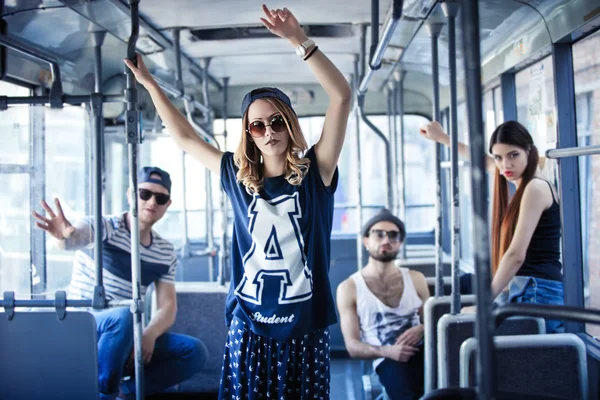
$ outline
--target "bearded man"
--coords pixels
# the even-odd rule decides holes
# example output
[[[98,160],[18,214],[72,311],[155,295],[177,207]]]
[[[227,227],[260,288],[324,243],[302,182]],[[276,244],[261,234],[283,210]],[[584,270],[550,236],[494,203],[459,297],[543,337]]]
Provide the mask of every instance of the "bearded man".
[[[389,211],[384,209],[366,223],[362,231],[363,243],[370,256],[367,265],[340,284],[337,290],[337,302],[342,332],[348,353],[353,358],[373,360],[373,368],[391,399],[419,399],[423,392],[424,373],[423,366],[423,336],[422,313],[423,305],[430,296],[429,289],[423,273],[396,266],[395,261],[406,236],[405,224]]]

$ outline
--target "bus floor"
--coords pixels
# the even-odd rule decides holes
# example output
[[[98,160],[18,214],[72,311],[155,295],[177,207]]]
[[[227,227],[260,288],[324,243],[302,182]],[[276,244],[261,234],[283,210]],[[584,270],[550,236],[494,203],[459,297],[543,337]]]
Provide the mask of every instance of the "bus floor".
[[[330,386],[331,400],[361,400],[365,397],[363,395],[362,376],[362,365],[360,361],[346,358],[332,358],[331,363],[331,382]],[[167,393],[148,396],[147,400],[165,400],[169,399],[178,400],[187,400],[198,399],[215,400],[218,398],[216,394],[200,394]]]

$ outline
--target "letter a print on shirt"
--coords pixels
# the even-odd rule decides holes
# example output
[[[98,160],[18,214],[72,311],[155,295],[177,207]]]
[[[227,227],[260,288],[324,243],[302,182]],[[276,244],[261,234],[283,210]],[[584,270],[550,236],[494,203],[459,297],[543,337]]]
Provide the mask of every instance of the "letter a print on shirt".
[[[275,225],[273,225],[271,233],[267,241],[264,252],[267,260],[279,260],[283,259],[283,255],[282,255],[280,246],[278,240]]]
[[[263,298],[264,276],[280,277],[281,281],[278,304],[289,304],[304,301],[312,297],[312,276],[307,266],[303,249],[304,245],[299,223],[302,215],[297,192],[292,195],[284,195],[271,200],[262,199],[259,195],[255,195],[248,208],[249,224],[249,230],[253,239],[253,243],[243,259],[244,267],[244,276],[235,291],[236,295],[247,301],[261,305]]]

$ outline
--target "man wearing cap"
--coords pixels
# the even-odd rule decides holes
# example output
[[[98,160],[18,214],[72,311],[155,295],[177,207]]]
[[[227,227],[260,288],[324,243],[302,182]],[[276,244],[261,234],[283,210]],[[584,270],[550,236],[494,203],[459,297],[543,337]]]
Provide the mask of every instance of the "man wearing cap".
[[[412,271],[395,265],[395,260],[406,235],[404,223],[385,208],[366,223],[362,231],[363,243],[370,256],[367,265],[340,284],[337,290],[337,304],[346,348],[351,357],[362,359],[372,359],[374,368],[390,399],[419,399],[423,392],[423,326],[421,322],[423,304],[430,296],[424,275],[417,271]]]
[[[170,204],[171,179],[168,173],[156,167],[144,167],[138,174],[138,199],[140,235],[141,287],[142,297],[151,283],[155,283],[157,310],[143,332],[142,340],[146,394],[162,391],[187,379],[200,370],[207,357],[207,350],[203,343],[197,339],[189,336],[167,332],[175,321],[177,306],[174,282],[177,261],[173,245],[152,230],[152,226],[162,218]],[[133,321],[129,307],[92,311],[97,323],[100,399],[115,399],[119,393],[126,398],[133,398],[136,390],[133,378],[121,384],[124,374],[131,370],[133,363]],[[91,299],[94,292],[95,267],[93,242],[94,218],[87,217],[79,221],[73,226],[65,217],[59,201],[55,198],[56,214],[44,200],[41,204],[47,213],[45,217],[33,211],[37,226],[52,235],[57,241],[58,248],[66,250],[76,250],[73,272],[68,292],[68,299]],[[126,212],[121,215],[102,217],[103,263],[103,282],[107,300],[127,300],[132,298],[130,213]],[[128,189],[128,200],[132,201],[132,192]]]

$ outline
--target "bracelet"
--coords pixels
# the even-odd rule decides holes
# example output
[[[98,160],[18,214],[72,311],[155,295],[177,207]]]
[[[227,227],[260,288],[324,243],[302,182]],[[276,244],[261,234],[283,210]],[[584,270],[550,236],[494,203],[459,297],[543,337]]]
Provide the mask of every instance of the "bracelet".
[[[313,50],[303,59],[305,61],[309,59],[313,54],[317,49],[318,51],[318,46],[315,46]]]

